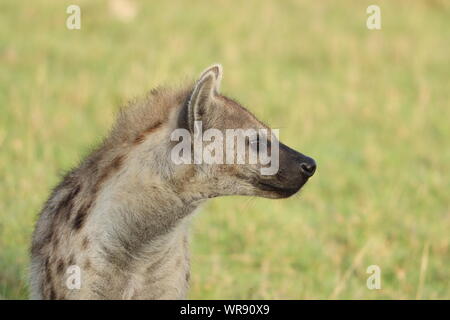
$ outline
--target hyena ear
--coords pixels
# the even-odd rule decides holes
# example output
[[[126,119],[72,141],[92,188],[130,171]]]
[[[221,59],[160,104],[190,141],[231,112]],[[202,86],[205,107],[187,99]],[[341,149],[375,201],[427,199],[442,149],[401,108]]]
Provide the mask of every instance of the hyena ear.
[[[205,118],[214,106],[214,101],[218,95],[222,74],[222,68],[220,64],[215,64],[205,70],[201,75],[188,99],[186,111],[187,121],[187,125],[190,131],[194,133],[194,127],[195,121],[202,121],[207,120]]]
[[[222,78],[223,70],[221,64],[213,64],[202,72],[197,83],[206,75],[210,72],[211,72],[214,74],[215,78],[215,93],[217,94],[220,90],[220,86]]]

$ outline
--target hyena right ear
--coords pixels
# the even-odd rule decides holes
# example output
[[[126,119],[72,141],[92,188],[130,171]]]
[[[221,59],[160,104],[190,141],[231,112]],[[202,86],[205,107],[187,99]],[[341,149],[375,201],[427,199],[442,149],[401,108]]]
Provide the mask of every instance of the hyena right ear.
[[[206,69],[200,76],[196,83],[180,116],[184,118],[179,120],[184,120],[184,127],[187,127],[193,134],[195,121],[202,121],[207,122],[207,117],[208,115],[214,107],[214,103],[219,91],[222,74],[222,68],[220,64],[215,64]]]

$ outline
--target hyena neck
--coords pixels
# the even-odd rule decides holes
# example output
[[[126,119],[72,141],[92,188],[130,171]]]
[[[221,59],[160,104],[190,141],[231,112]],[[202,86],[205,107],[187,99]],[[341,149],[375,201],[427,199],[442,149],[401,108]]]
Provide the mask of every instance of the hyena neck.
[[[160,176],[153,172],[151,168],[142,169],[135,164],[141,161],[131,150],[122,160],[120,164],[111,165],[115,168],[106,181],[91,183],[93,185],[101,185],[96,192],[95,206],[92,207],[92,211],[86,225],[89,233],[99,233],[98,239],[107,250],[112,254],[111,250],[117,251],[114,255],[116,260],[122,257],[125,261],[129,261],[129,257],[142,257],[152,249],[153,241],[160,241],[161,237],[165,237],[179,226],[185,224],[186,219],[200,204],[201,200],[177,192],[169,184],[162,182]],[[118,161],[113,159],[103,161],[113,163]],[[102,179],[103,174],[98,179]]]
[[[182,298],[187,286],[188,263],[187,246],[188,218],[201,202],[198,198],[187,196],[166,179],[170,172],[167,147],[164,143],[173,125],[173,116],[186,98],[187,93],[167,94],[154,93],[150,101],[140,103],[131,110],[121,114],[115,128],[101,146],[87,157],[78,168],[69,173],[54,191],[43,209],[34,233],[32,249],[32,296],[52,299],[85,297],[98,298]],[[65,268],[74,265],[80,267],[83,274],[82,289],[69,291],[64,285],[66,277]],[[150,108],[154,103],[160,107]]]
[[[143,145],[122,153],[113,150],[105,152],[97,157],[96,161],[87,161],[93,165],[80,168],[78,180],[83,181],[92,190],[89,194],[94,195],[95,199],[84,225],[80,227],[80,232],[89,235],[93,248],[94,259],[102,266],[99,277],[95,282],[106,283],[109,276],[123,276],[117,282],[117,292],[122,288],[119,298],[137,298],[182,297],[182,293],[174,290],[187,287],[189,269],[188,256],[188,236],[189,218],[202,201],[195,197],[177,191],[170,183],[164,182],[159,173],[166,168],[142,168],[139,164],[146,155],[138,150],[147,146]],[[177,282],[177,288],[165,288]],[[99,163],[108,165],[100,168]],[[88,201],[89,197],[80,196]]]
[[[199,205],[201,201],[191,201],[174,196],[157,186],[122,186],[118,184],[116,190],[110,190],[99,196],[97,205],[93,213],[91,224],[87,226],[93,233],[100,230],[98,239],[102,246],[102,250],[108,255],[108,260],[119,266],[129,263],[133,260],[144,260],[163,244],[162,240],[171,245],[171,236],[181,232],[187,232],[187,227],[189,223],[189,218]]]

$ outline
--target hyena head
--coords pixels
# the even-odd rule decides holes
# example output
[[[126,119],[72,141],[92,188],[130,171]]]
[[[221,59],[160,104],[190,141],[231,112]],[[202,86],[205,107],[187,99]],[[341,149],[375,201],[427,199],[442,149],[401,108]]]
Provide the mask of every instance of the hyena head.
[[[218,93],[222,76],[222,66],[214,65],[204,71],[195,84],[177,115],[176,129],[170,135],[171,144],[172,180],[182,184],[182,191],[199,194],[204,198],[228,195],[240,195],[259,196],[269,198],[284,198],[295,194],[315,172],[316,165],[313,159],[298,152],[281,143],[273,131],[261,122],[245,108],[235,101]]]

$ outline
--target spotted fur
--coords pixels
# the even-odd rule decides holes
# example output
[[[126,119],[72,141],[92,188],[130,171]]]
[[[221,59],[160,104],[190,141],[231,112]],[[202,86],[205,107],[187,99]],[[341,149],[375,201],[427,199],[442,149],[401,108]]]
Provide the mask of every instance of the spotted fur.
[[[208,126],[224,130],[230,128],[268,128],[237,102],[218,94],[222,72],[220,65],[214,65],[204,71],[198,81],[177,89],[158,88],[151,91],[144,99],[136,100],[121,112],[111,132],[101,145],[81,162],[79,166],[68,173],[53,191],[41,212],[34,231],[31,249],[31,265],[30,286],[32,299],[180,299],[186,297],[190,275],[189,269],[188,234],[189,221],[197,207],[209,198],[226,195],[254,195],[275,198],[287,196],[286,194],[260,188],[258,184],[262,178],[256,174],[257,168],[249,166],[223,165],[176,165],[171,161],[170,154],[174,144],[169,138],[174,129],[183,128],[192,132],[193,120],[201,120]],[[69,289],[67,282],[70,275],[67,271],[70,266],[78,266],[81,271],[81,288]],[[287,180],[282,183],[295,183]]]

